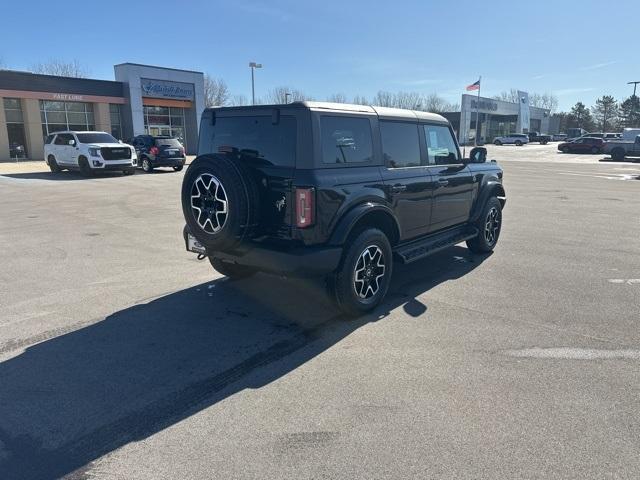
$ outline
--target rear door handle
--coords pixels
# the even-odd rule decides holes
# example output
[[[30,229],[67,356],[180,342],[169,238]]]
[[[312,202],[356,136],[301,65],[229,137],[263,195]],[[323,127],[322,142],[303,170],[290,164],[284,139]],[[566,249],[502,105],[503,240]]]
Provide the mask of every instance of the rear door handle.
[[[391,187],[391,191],[394,193],[399,193],[405,191],[406,191],[407,187],[406,185],[400,184],[396,184]]]
[[[442,186],[445,186],[449,184],[449,181],[441,178],[442,179],[438,179],[438,184]]]

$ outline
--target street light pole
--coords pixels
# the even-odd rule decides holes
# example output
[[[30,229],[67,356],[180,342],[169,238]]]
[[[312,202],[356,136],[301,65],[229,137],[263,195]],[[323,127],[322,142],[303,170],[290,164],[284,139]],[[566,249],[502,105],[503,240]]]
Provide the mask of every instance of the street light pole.
[[[629,85],[633,84],[634,86],[633,96],[635,97],[636,95],[636,88],[638,83],[639,85],[640,81],[631,81],[633,82],[628,82]]]
[[[249,66],[251,69],[252,92],[252,105],[255,105],[255,78],[254,72],[256,68],[262,68],[262,64],[259,64],[255,62],[251,62],[250,61]]]

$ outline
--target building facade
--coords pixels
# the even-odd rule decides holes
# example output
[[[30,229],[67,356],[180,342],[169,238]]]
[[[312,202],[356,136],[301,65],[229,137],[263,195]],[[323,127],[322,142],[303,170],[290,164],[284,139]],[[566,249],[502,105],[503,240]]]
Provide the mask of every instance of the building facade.
[[[116,81],[61,77],[0,69],[0,161],[23,159],[42,159],[44,152],[44,139],[48,134],[62,130],[96,130],[108,132],[118,139],[126,140],[138,134],[166,135],[178,137],[184,143],[188,153],[192,154],[196,151],[200,117],[204,108],[204,77],[202,72],[190,71],[128,63],[114,66]]]
[[[530,106],[527,92],[518,91],[520,101],[515,103],[467,94],[462,95],[460,112],[449,112],[444,115],[451,122],[461,144],[473,143],[477,134],[479,140],[483,143],[492,142],[495,137],[512,133],[527,133],[533,131],[544,133],[550,133],[550,110]]]

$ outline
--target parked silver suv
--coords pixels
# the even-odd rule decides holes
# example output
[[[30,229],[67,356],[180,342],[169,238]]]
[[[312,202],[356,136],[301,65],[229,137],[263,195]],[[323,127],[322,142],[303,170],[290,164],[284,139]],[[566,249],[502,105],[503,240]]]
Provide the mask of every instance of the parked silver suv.
[[[494,145],[513,144],[520,146],[529,143],[529,138],[527,134],[512,133],[507,135],[496,137],[494,140]]]

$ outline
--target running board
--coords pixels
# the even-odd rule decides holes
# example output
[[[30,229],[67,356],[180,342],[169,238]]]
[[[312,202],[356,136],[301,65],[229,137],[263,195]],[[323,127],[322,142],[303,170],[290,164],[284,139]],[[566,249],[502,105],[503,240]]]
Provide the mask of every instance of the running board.
[[[475,237],[479,234],[478,229],[472,226],[465,226],[448,230],[427,238],[414,241],[410,243],[399,246],[393,251],[399,256],[403,263],[410,263],[459,243]]]

